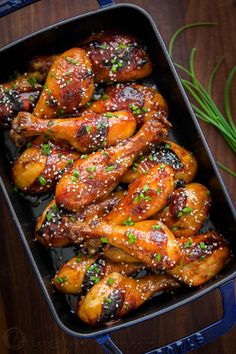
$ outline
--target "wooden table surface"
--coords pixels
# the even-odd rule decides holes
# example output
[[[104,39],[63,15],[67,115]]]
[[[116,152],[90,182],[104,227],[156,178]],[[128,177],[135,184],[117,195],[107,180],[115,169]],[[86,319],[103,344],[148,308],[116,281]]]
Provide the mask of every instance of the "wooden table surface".
[[[24,251],[2,196],[0,196],[0,206],[1,210],[0,227],[1,242],[0,253],[1,265],[0,269],[1,285],[0,310],[0,353],[5,354],[13,353],[24,354],[72,354],[103,353],[94,340],[76,339],[65,334],[54,321],[36,280],[29,261]],[[190,29],[178,39],[174,52],[174,58],[175,62],[186,64],[192,47],[196,47],[198,51],[196,66],[197,75],[204,84],[212,68],[222,55],[226,57],[214,84],[214,98],[218,105],[223,109],[223,90],[228,71],[236,64],[236,0],[230,0],[144,0],[129,1],[142,7],[150,13],[157,24],[166,44],[175,30],[181,26],[190,23],[203,21],[218,22],[214,27]],[[219,293],[215,291],[190,305],[131,328],[120,331],[112,336],[126,354],[138,354],[158,347],[192,332],[220,318],[222,311]],[[36,3],[0,19],[0,47],[48,25],[98,8],[97,2],[93,0],[42,0]],[[235,170],[235,157],[226,144],[213,127],[200,123],[206,138],[216,160]],[[213,343],[194,351],[195,354],[232,354],[236,353],[236,325],[230,332]],[[222,171],[223,178],[234,202],[236,205],[236,179]],[[236,115],[236,102],[235,98],[236,80],[234,80],[232,99],[232,112]]]

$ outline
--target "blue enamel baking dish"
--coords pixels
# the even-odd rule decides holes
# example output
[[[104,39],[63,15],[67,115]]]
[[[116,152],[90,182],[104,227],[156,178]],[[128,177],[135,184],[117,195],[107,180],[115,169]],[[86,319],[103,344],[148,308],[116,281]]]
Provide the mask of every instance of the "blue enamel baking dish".
[[[115,27],[133,34],[142,39],[151,54],[155,67],[151,80],[156,83],[160,91],[167,100],[170,110],[169,118],[173,126],[171,136],[180,144],[194,152],[199,164],[199,170],[196,180],[206,185],[212,191],[213,203],[210,220],[204,225],[204,230],[215,229],[220,232],[229,240],[232,251],[236,254],[236,213],[201,130],[159,33],[151,17],[143,10],[136,6],[128,4],[121,4],[115,5],[111,0],[100,0],[101,10],[75,17],[39,31],[8,45],[0,50],[0,57],[5,69],[0,78],[0,82],[5,80],[14,69],[23,69],[26,62],[35,55],[57,53],[72,47],[91,33],[102,29]],[[236,311],[234,289],[234,279],[236,275],[236,261],[234,257],[230,263],[217,277],[200,288],[192,289],[183,287],[174,297],[168,294],[161,295],[149,301],[132,314],[108,327],[91,328],[81,322],[71,310],[74,306],[72,297],[65,297],[52,289],[51,279],[59,265],[60,256],[64,261],[72,255],[72,249],[68,248],[49,251],[31,240],[36,220],[48,202],[49,195],[42,199],[40,205],[36,207],[34,198],[24,198],[14,193],[10,176],[10,161],[15,155],[16,149],[9,140],[7,131],[1,133],[1,149],[2,153],[0,157],[0,184],[19,234],[52,313],[59,326],[69,334],[77,337],[94,338],[103,348],[106,353],[121,353],[110,337],[110,333],[119,329],[139,323],[184,305],[217,288],[221,291],[224,314],[221,320],[187,337],[148,353],[181,353],[188,352],[217,338],[231,328],[236,320]],[[0,6],[0,15],[4,15],[11,10],[5,11]],[[17,67],[15,60],[17,57]]]

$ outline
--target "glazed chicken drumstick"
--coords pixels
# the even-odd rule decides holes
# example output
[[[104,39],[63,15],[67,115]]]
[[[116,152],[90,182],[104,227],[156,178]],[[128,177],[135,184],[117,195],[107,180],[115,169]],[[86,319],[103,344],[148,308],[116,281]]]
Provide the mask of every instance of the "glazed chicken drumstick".
[[[130,255],[135,257],[139,262],[143,262],[147,267],[157,269],[170,269],[174,267],[180,258],[181,253],[180,248],[172,232],[161,222],[152,220],[147,220],[135,223],[135,225],[129,226],[122,226],[113,224],[100,220],[88,223],[77,221],[71,226],[70,230],[71,238],[74,243],[80,243],[87,238],[100,238],[103,242],[108,243],[119,248]]]
[[[157,116],[153,115],[153,120],[147,121],[141,128],[136,135],[129,139],[126,144],[121,144],[113,148],[108,149],[91,154],[86,160],[77,160],[72,166],[68,173],[63,176],[57,185],[56,190],[56,203],[66,209],[74,211],[95,201],[100,200],[111,193],[117,186],[122,176],[140,152],[145,150],[153,144],[162,140],[167,134],[168,121],[163,117]]]
[[[150,169],[149,173],[140,176],[139,178],[129,185],[128,193],[126,194],[116,206],[103,220],[112,223],[120,225],[134,225],[134,222],[144,220],[156,213],[156,210],[160,210],[167,204],[169,195],[170,195],[174,188],[173,169],[163,164],[159,164]]]
[[[129,183],[133,182],[136,178],[143,174],[148,172],[150,168],[154,166],[159,163],[163,163],[168,165],[172,167],[174,172],[174,177],[176,181],[182,181],[186,183],[191,182],[194,178],[196,174],[197,170],[197,162],[193,154],[181,146],[169,140],[165,140],[146,153],[141,153],[134,162],[133,164],[126,172],[123,176],[121,182],[125,183]]]
[[[92,63],[93,70],[95,75],[96,82],[100,83],[115,82],[129,82],[133,80],[137,80],[147,76],[151,73],[153,68],[152,63],[146,49],[141,42],[137,40],[134,36],[125,34],[117,31],[111,32],[102,31],[102,32],[87,39],[88,44],[81,47],[86,50]]]
[[[199,286],[206,282],[220,272],[223,268],[230,260],[230,252],[227,243],[223,238],[223,237],[216,232],[211,231],[204,234],[200,234],[192,237],[179,238],[178,242],[182,252],[182,255],[177,264],[173,269],[168,270],[169,274],[176,277],[179,280],[189,286]]]
[[[198,183],[190,183],[184,188],[176,188],[168,197],[168,202],[166,206],[156,214],[152,215],[152,219],[156,219],[163,222],[171,231],[175,237],[181,238],[195,235],[201,228],[208,215],[211,198],[210,199],[209,191],[206,187]],[[108,215],[104,217],[104,220],[112,222],[115,221],[119,224],[118,220],[123,220],[125,212],[131,213],[136,205],[126,204],[122,202],[130,198],[129,191],[120,201]],[[138,262],[135,258],[110,245],[106,245],[103,250],[104,257],[116,262]],[[137,208],[138,214],[130,216],[122,223],[125,225],[134,225],[135,217],[138,215],[141,217],[146,215],[144,203],[144,210],[142,210],[142,204],[145,202],[141,200],[141,205],[137,203]],[[158,198],[157,196],[146,203],[150,203],[148,213],[159,207]],[[140,177],[135,181],[130,186],[134,185],[140,178]],[[143,178],[148,177],[149,174],[141,176]]]
[[[41,82],[41,74],[36,71],[34,72],[29,72],[22,75],[17,75],[16,79],[0,85],[0,127],[2,126],[6,128],[10,127],[12,119],[21,111],[32,112],[37,102],[43,87],[39,82]]]
[[[136,37],[116,31],[110,32],[103,31],[98,34],[91,36],[82,42],[78,43],[78,47],[84,48],[92,64],[94,78],[97,83],[122,82],[128,82],[146,77],[152,72],[153,66],[145,47]],[[29,69],[32,71],[36,70],[41,73],[45,74],[49,68],[55,61],[58,56],[53,55],[51,56],[41,56],[33,58],[30,64]]]
[[[180,284],[171,277],[167,275],[152,275],[146,276],[140,279],[134,279],[120,274],[115,271],[104,278],[92,287],[83,299],[79,302],[78,314],[79,318],[84,322],[90,325],[100,324],[110,322],[121,318],[141,305],[155,294],[159,292],[176,289]]]
[[[41,74],[41,79],[43,82],[46,78],[51,67],[58,55],[43,55],[39,56],[36,56],[32,58],[27,67],[30,72],[36,72]]]
[[[231,257],[228,245],[224,238],[215,231],[210,231],[203,234],[196,235],[191,237],[186,237],[178,238],[177,242],[180,248],[181,255],[175,267],[166,270],[168,274],[172,275],[182,282],[189,286],[200,286],[212,278],[222,270],[229,262]],[[125,262],[137,264],[138,259],[134,257],[131,258],[129,254],[109,245],[108,250],[104,249],[103,254],[107,259],[116,262]],[[153,272],[156,269],[152,268]]]
[[[82,155],[67,145],[49,140],[39,135],[27,148],[14,162],[12,170],[12,178],[16,187],[25,192],[32,194],[37,194],[44,193],[52,189],[61,176],[64,171],[70,167],[74,160],[78,159]]]
[[[109,111],[128,110],[132,112],[137,118],[138,123],[140,125],[149,118],[148,112],[154,111],[163,115],[168,116],[168,107],[166,102],[162,96],[156,89],[138,84],[135,83],[131,84],[118,84],[113,86],[108,86],[105,91],[101,98],[94,102],[90,103],[88,110],[90,110],[97,113],[101,113]]]
[[[136,127],[136,119],[132,114],[126,111],[121,111],[119,112],[99,114],[89,112],[77,118],[53,119],[40,119],[26,112],[20,112],[17,117],[13,120],[11,133],[11,137],[17,146],[21,146],[25,141],[25,139],[40,135],[45,135],[51,138],[68,144],[80,151],[88,153],[98,149],[115,145],[119,141],[125,140],[134,134]]]
[[[12,121],[19,111],[32,112],[35,105],[38,100],[40,94],[40,90],[30,92],[26,92],[20,93],[15,90],[11,89],[3,92],[0,91],[0,127],[10,128]]]
[[[46,246],[51,247],[60,247],[67,246],[73,242],[69,236],[69,230],[74,222],[78,220],[82,220],[88,222],[102,217],[109,213],[112,209],[120,200],[124,195],[126,191],[121,191],[112,193],[101,201],[90,205],[81,210],[77,213],[68,213],[57,207],[55,199],[52,200],[45,209],[41,216],[39,218],[36,225],[35,234],[36,239],[41,243]],[[98,241],[98,248],[100,244]]]
[[[135,273],[144,268],[143,264],[139,263],[127,264],[116,263],[108,261],[102,259],[96,260],[96,258],[92,258],[79,252],[77,256],[71,259],[60,267],[60,268],[53,280],[53,283],[57,289],[64,293],[77,294],[81,292],[87,292],[93,285],[97,283],[103,278],[109,274],[113,272],[117,272],[126,275],[130,275]]]
[[[179,188],[175,189],[169,197],[169,201],[165,208],[157,213],[152,218],[162,221],[167,226],[168,226],[175,236],[176,237],[187,237],[191,236],[196,235],[202,226],[208,215],[211,201],[210,192],[206,187],[201,184],[197,183],[190,183],[183,188]]]
[[[38,102],[33,113],[37,118],[46,118],[48,119],[63,115],[65,113],[72,113],[76,111],[76,109],[86,104],[92,97],[94,90],[94,81],[91,63],[85,51],[80,48],[72,48],[62,54],[56,58],[51,67],[48,74],[45,85]]]
[[[173,171],[170,167],[160,164],[150,169],[149,173],[140,177],[135,181],[129,185],[128,191],[120,201],[107,216],[103,217],[103,220],[109,223],[120,225],[122,224],[131,226],[135,224],[136,221],[144,220],[156,213],[156,211],[161,209],[166,205],[169,196],[174,188]],[[91,247],[94,248],[94,240],[87,240],[86,245],[90,250],[90,243],[92,243]],[[99,245],[98,241],[96,241],[96,247],[100,246]],[[121,253],[121,250],[117,251]]]

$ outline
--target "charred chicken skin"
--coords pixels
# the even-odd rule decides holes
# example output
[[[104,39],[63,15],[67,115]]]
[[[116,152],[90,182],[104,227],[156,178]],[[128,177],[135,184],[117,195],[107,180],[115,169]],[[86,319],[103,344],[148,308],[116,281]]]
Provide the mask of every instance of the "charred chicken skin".
[[[40,72],[36,71],[32,72],[27,72],[23,74],[19,74],[18,72],[16,78],[10,81],[3,84],[0,84],[0,92],[9,92],[10,90],[14,90],[19,94],[29,92],[41,91],[42,90],[42,86],[41,84],[43,80],[42,76],[41,76]]]
[[[18,112],[23,111],[28,112],[32,112],[37,102],[39,97],[42,90],[42,87],[38,80],[41,78],[38,72],[31,72],[21,75],[19,74],[15,80],[0,85],[0,127],[10,128],[12,119],[16,116]]]
[[[146,49],[141,42],[137,40],[134,36],[116,32],[101,32],[100,34],[87,40],[87,44],[82,47],[87,51],[87,53],[92,63],[93,71],[95,75],[95,79],[97,83],[123,82],[127,82],[140,79],[146,77],[152,72],[153,66],[149,56],[147,53]]]
[[[211,279],[223,269],[229,262],[231,258],[230,251],[227,243],[221,235],[214,231],[211,231],[206,233],[197,235],[190,237],[186,237],[178,238],[177,241],[181,251],[181,255],[176,266],[167,270],[167,273],[175,277],[180,281],[191,287],[192,286],[199,286]],[[107,255],[104,249],[104,255],[110,260],[114,262],[126,261],[128,263],[137,263],[138,261],[137,257],[130,258],[128,253],[121,252],[119,253],[116,248],[110,246],[111,250],[107,249]],[[152,270],[156,270],[152,266]]]
[[[151,218],[155,218],[160,220],[167,225],[176,237],[186,237],[195,235],[199,231],[207,217],[208,216],[211,199],[210,195],[210,191],[204,186],[198,183],[191,183],[186,185],[186,187],[176,189],[170,196],[168,205],[161,211]]]
[[[29,147],[15,160],[12,170],[12,178],[16,187],[25,192],[32,194],[39,194],[44,193],[52,189],[60,178],[63,172],[70,167],[74,160],[78,159],[81,155],[70,147],[64,144],[52,141],[44,138],[40,136],[31,143],[29,143]]]
[[[94,112],[99,113],[110,112],[108,111],[126,110],[130,111],[136,116],[138,124],[140,125],[149,118],[148,112],[154,111],[163,115],[168,116],[168,107],[166,102],[164,99],[156,89],[138,84],[118,84],[113,86],[108,86],[105,91],[101,98],[91,104],[88,109]]]
[[[11,134],[13,140],[17,146],[21,146],[28,138],[39,135],[46,135],[52,139],[66,143],[70,145],[79,151],[89,153],[98,149],[115,145],[120,141],[125,140],[134,134],[136,127],[136,120],[132,113],[125,111],[119,111],[119,112],[99,114],[89,112],[77,118],[53,119],[40,119],[26,112],[20,112],[17,117],[13,120]]]
[[[19,93],[15,90],[8,90],[0,93],[0,127],[10,128],[12,121],[19,111],[32,112],[39,97],[41,91],[27,92]]]
[[[152,275],[146,276],[140,279],[135,279],[128,277],[116,272],[113,272],[105,277],[91,288],[84,298],[80,301],[78,309],[78,315],[81,320],[86,323],[93,326],[98,324],[107,323],[121,318],[137,308],[154,295],[159,292],[176,289],[180,284],[171,277],[167,275]]]
[[[199,286],[206,282],[212,278],[223,269],[223,268],[230,260],[230,253],[228,245],[221,235],[213,231],[187,238],[183,238],[177,239],[182,252],[182,255],[178,262],[177,266],[170,270],[167,272],[172,275],[189,286]]]
[[[96,258],[92,258],[82,254],[82,252],[79,252],[76,257],[73,258],[64,264],[63,264],[54,278],[53,283],[57,289],[64,293],[75,294],[82,292],[87,292],[93,285],[97,283],[103,278],[109,274],[113,272],[117,272],[126,275],[134,274],[144,267],[141,263],[126,264],[116,263],[103,260],[103,259],[96,260]]]
[[[99,34],[91,37],[85,41],[77,45],[83,48],[87,53],[91,61],[96,83],[119,82],[127,82],[140,79],[146,77],[152,72],[153,66],[145,47],[138,39],[131,35],[124,34],[116,31],[112,33],[103,31]],[[39,56],[32,59],[29,66],[29,70],[38,72],[45,76],[47,72],[54,63],[58,56],[53,55],[51,56]]]
[[[181,252],[176,240],[171,231],[161,222],[152,220],[148,220],[144,221],[138,222],[131,226],[124,226],[116,225],[102,221],[97,221],[89,223],[86,223],[78,221],[74,223],[70,229],[71,238],[74,243],[80,243],[87,238],[100,238],[102,242],[110,244],[119,248],[128,254],[136,258],[139,262],[143,262],[147,267],[157,269],[168,269],[173,268],[180,258]]]
[[[140,154],[133,164],[127,171],[123,176],[121,182],[126,183],[130,183],[134,181],[137,177],[143,174],[148,172],[150,168],[151,168],[158,163],[162,163],[168,165],[172,167],[174,172],[174,177],[177,182],[179,180],[187,183],[191,182],[194,178],[196,174],[197,170],[197,162],[193,154],[188,151],[184,148],[173,142],[168,140],[165,140],[151,150]]]
[[[128,140],[126,144],[121,145],[91,154],[86,160],[78,160],[73,164],[71,168],[61,179],[57,185],[56,190],[56,200],[58,205],[62,206],[66,209],[73,211],[77,210],[84,206],[96,201],[100,200],[111,193],[117,186],[122,176],[135,159],[140,152],[145,150],[153,144],[160,141],[166,136],[167,132],[168,121],[164,118],[155,119],[155,115],[152,120],[146,122],[138,132],[137,134]]]
[[[55,60],[49,71],[44,88],[37,104],[33,112],[36,117],[51,119],[62,115],[65,113],[72,113],[87,103],[93,95],[94,89],[94,82],[91,63],[85,51],[79,48],[73,48],[58,56]]]
[[[52,200],[45,209],[41,216],[38,219],[35,231],[35,236],[38,241],[44,245],[48,247],[62,247],[71,244],[71,239],[69,236],[69,230],[75,221],[79,220],[87,222],[98,219],[104,216],[109,213],[120,200],[126,192],[122,191],[112,193],[101,201],[97,203],[94,203],[81,210],[77,213],[67,213],[61,209],[57,207],[55,199]],[[100,240],[95,241],[99,241],[98,248],[100,245]]]

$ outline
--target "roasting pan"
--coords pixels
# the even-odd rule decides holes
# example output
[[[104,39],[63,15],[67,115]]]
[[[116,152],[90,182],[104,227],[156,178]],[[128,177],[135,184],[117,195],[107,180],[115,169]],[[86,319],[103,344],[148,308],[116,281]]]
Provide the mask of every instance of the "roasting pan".
[[[4,65],[4,73],[1,72],[0,82],[6,80],[11,72],[17,69],[23,70],[26,62],[35,55],[59,53],[73,46],[93,32],[108,28],[114,28],[131,33],[142,39],[146,45],[155,65],[154,72],[150,80],[145,81],[155,82],[162,95],[166,98],[170,109],[170,114],[169,118],[173,126],[171,137],[195,154],[199,165],[199,170],[196,181],[204,184],[212,191],[213,205],[211,211],[211,216],[204,226],[204,231],[214,229],[220,232],[228,239],[232,252],[236,254],[236,213],[207,144],[173,65],[159,33],[150,15],[139,7],[129,4],[121,4],[115,5],[113,1],[107,0],[99,0],[100,10],[66,20],[32,34],[8,45],[0,50],[1,61]],[[231,328],[236,320],[236,312],[234,288],[234,279],[236,275],[236,260],[233,256],[231,263],[215,278],[200,288],[192,289],[183,286],[174,296],[166,294],[161,295],[147,302],[133,313],[113,325],[96,328],[89,327],[81,322],[72,311],[75,300],[71,296],[66,297],[58,292],[54,291],[51,285],[51,279],[61,263],[73,256],[73,247],[49,251],[34,241],[32,236],[36,220],[50,199],[50,195],[42,196],[39,206],[34,198],[20,196],[14,192],[10,174],[10,162],[18,151],[9,140],[7,131],[2,131],[1,135],[0,176],[0,185],[9,209],[43,292],[54,318],[60,327],[69,334],[77,337],[94,338],[103,348],[106,353],[122,353],[113,342],[109,335],[113,331],[142,322],[188,303],[217,288],[221,291],[224,314],[221,320],[189,336],[148,353],[181,353],[188,352],[217,338]]]

